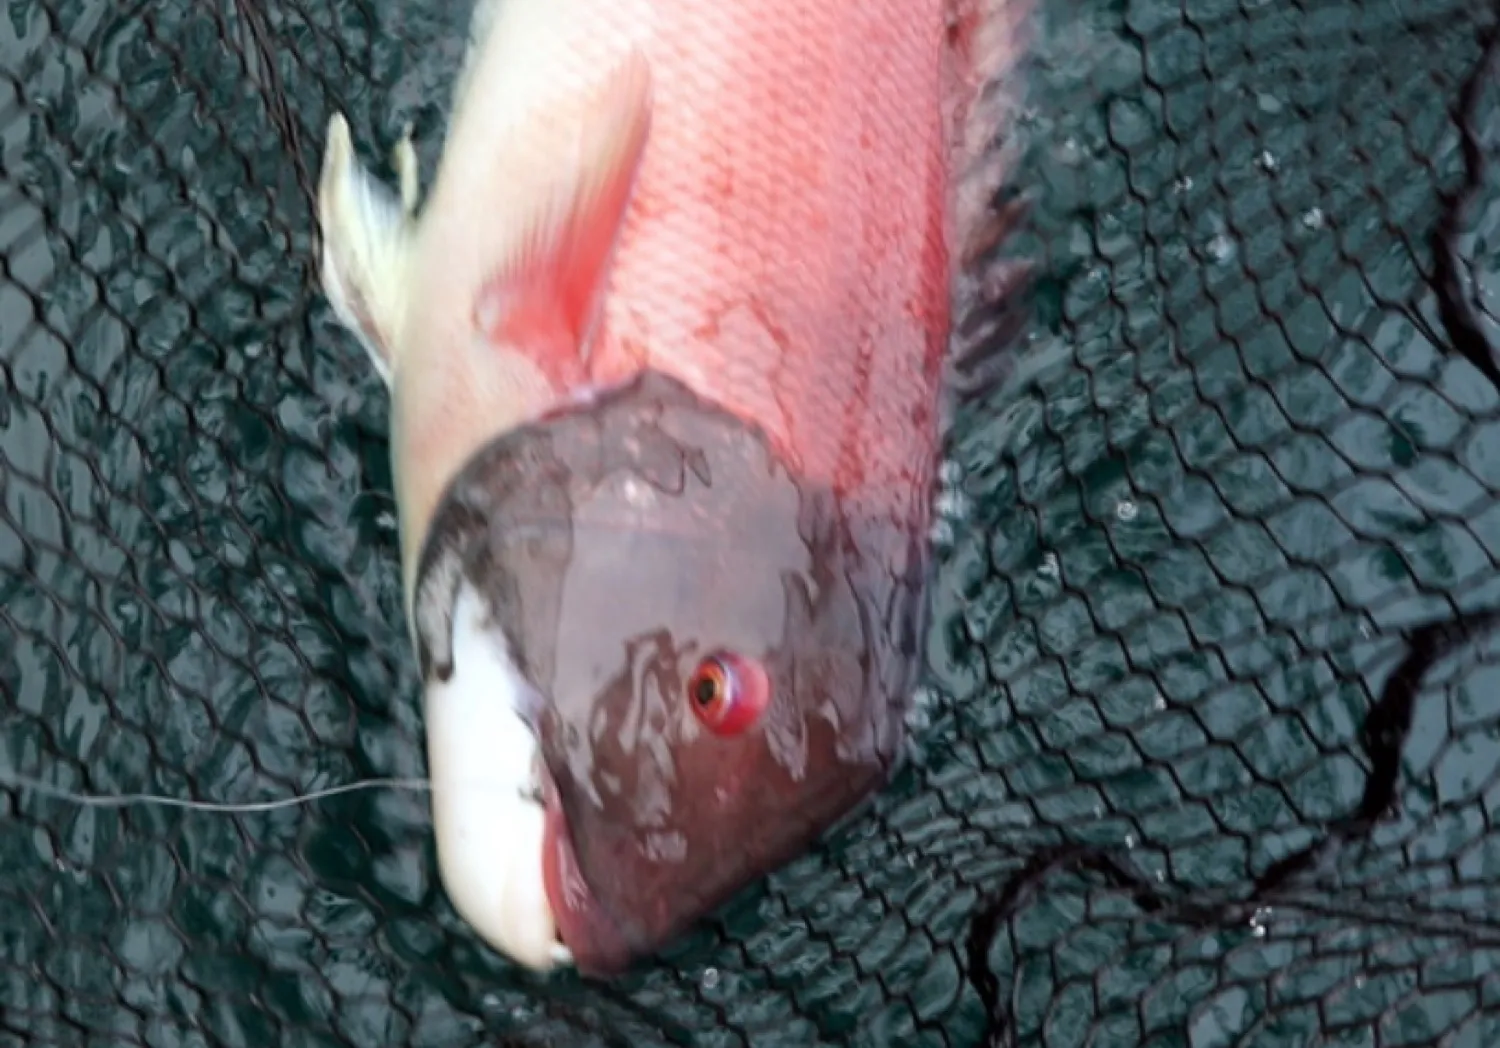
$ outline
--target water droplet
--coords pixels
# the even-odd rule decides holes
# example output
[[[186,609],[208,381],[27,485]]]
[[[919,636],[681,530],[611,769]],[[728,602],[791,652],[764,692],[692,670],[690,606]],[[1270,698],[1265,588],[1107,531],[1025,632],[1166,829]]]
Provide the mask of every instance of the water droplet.
[[[1309,229],[1321,229],[1325,224],[1325,214],[1320,207],[1314,206],[1302,214],[1301,221],[1304,226]]]
[[[938,699],[935,690],[926,686],[919,686],[913,690],[910,704],[906,713],[905,722],[909,732],[914,735],[923,733],[931,724],[931,708]]]
[[[702,988],[706,991],[711,991],[717,987],[720,981],[720,975],[716,968],[706,968],[702,974],[701,981]]]
[[[653,494],[650,487],[635,478],[628,478],[622,484],[622,493],[626,501],[631,505],[637,507],[643,507],[649,505],[653,500]]]
[[[1372,635],[1372,631],[1368,623],[1364,622],[1361,622],[1358,627],[1358,632],[1362,639],[1370,639]]]
[[[1259,92],[1257,95],[1257,103],[1262,112],[1273,114],[1279,113],[1283,110],[1284,106],[1281,100],[1270,94],[1265,92]]]
[[[1279,162],[1275,155],[1265,148],[1256,157],[1256,165],[1262,170],[1270,174],[1275,174],[1279,167]]]
[[[393,530],[396,526],[396,520],[395,515],[388,511],[382,511],[376,515],[375,520],[376,526],[383,530]]]
[[[1055,552],[1050,551],[1043,554],[1042,563],[1038,570],[1038,574],[1044,577],[1051,578],[1057,578],[1060,573],[1060,568],[1058,558]]]
[[[1213,262],[1224,263],[1233,258],[1235,251],[1233,242],[1226,234],[1220,233],[1211,238],[1206,245],[1206,249]]]
[[[258,342],[250,342],[243,347],[243,352],[246,357],[250,359],[256,359],[262,354],[264,347],[262,343]]]
[[[1127,834],[1124,839],[1124,842],[1127,849],[1132,849],[1136,847],[1137,842],[1133,834]]]
[[[943,491],[935,498],[935,512],[941,517],[949,519],[960,519],[965,516],[968,508],[968,500],[962,493],[951,491]]]
[[[1270,920],[1272,912],[1269,907],[1259,907],[1253,913],[1249,922],[1253,935],[1258,938],[1266,936],[1266,925]]]
[[[1129,522],[1135,519],[1138,514],[1138,507],[1132,500],[1126,499],[1122,499],[1117,503],[1115,512],[1118,519],[1124,522]]]
[[[1184,193],[1191,189],[1193,185],[1193,181],[1191,177],[1186,175],[1181,175],[1173,182],[1173,190],[1180,194]]]
[[[490,1009],[497,1009],[500,1005],[500,998],[495,993],[485,993],[481,999],[481,1002],[484,1007]]]
[[[1167,707],[1167,703],[1163,695],[1157,694],[1152,701],[1152,708],[1158,711],[1163,710]]]

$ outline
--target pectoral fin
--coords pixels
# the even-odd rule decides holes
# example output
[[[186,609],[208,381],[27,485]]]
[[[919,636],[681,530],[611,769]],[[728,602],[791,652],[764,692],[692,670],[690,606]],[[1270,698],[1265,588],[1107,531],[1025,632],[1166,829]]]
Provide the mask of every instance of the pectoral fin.
[[[401,168],[402,192],[400,198],[377,180],[355,158],[348,125],[342,114],[335,113],[329,121],[327,145],[319,182],[318,203],[322,240],[320,268],[323,289],[337,318],[361,341],[382,379],[390,385],[395,341],[406,299],[404,268],[410,236],[411,214],[415,206],[415,158],[406,139],[397,147],[396,157]]]
[[[525,181],[535,189],[535,205],[523,213],[519,230],[480,288],[475,305],[475,322],[484,336],[494,344],[527,352],[554,381],[570,385],[587,354],[589,337],[606,289],[609,263],[624,220],[649,134],[652,95],[650,68],[644,55],[634,50],[595,90],[570,99],[567,104],[538,112],[529,126],[505,147],[531,170]]]

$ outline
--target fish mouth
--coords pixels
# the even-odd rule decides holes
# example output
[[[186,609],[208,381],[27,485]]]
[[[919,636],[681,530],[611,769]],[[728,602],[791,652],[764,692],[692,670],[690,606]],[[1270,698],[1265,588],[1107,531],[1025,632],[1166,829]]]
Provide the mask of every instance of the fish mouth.
[[[544,800],[544,834],[542,848],[542,872],[544,887],[558,939],[579,971],[588,975],[610,975],[625,970],[634,954],[623,932],[600,904],[581,873],[566,818],[555,785],[543,762],[538,761]]]
[[[573,965],[586,974],[610,974],[626,966],[631,953],[618,926],[607,916],[579,871],[567,820],[527,712],[535,697],[510,658],[505,641],[488,628],[488,615],[474,587],[461,583],[453,607],[451,661],[445,672],[429,677],[424,693],[431,800],[440,878],[458,914],[493,948],[518,964],[542,972]]]

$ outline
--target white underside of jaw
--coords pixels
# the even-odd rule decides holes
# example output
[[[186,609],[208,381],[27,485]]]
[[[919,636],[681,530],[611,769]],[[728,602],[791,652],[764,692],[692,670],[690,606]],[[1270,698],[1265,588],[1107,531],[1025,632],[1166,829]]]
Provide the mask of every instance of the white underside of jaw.
[[[438,864],[443,884],[457,911],[490,945],[518,963],[542,972],[571,962],[571,954],[557,941],[555,921],[545,890],[542,857],[545,813],[535,773],[539,750],[532,730],[519,714],[531,689],[509,658],[503,636],[483,627],[484,609],[478,595],[466,581],[459,588],[454,608],[452,645],[453,673],[446,682],[432,681],[425,693],[425,720]]]

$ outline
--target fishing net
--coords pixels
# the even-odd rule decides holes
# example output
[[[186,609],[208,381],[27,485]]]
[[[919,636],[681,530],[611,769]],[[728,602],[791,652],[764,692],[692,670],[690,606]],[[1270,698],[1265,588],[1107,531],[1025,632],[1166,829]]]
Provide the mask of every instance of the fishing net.
[[[1004,382],[961,417],[949,445],[927,673],[909,760],[870,812],[735,900],[656,961],[614,984],[518,975],[457,919],[438,883],[425,794],[378,789],[230,815],[154,805],[84,806],[41,788],[238,803],[279,799],[365,778],[424,775],[418,689],[402,621],[383,388],[316,288],[311,190],[330,109],[346,111],[368,161],[411,121],[430,178],[469,11],[438,3],[20,0],[0,20],[0,851],[0,1046],[937,1045],[1492,1045],[1500,1043],[1500,652],[1492,633],[1500,603],[1500,379],[1489,348],[1497,210],[1487,162],[1500,89],[1487,53],[1495,12],[1461,0],[1095,0],[1040,5],[1014,134],[1018,225],[1003,250],[1030,265],[1026,292],[965,329],[1005,363]]]

